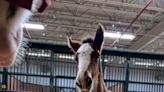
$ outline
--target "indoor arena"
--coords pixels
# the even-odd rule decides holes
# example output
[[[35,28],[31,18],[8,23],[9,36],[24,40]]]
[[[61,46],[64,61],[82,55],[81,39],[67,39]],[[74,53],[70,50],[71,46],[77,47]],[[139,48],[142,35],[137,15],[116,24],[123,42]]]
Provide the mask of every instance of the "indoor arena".
[[[0,92],[164,92],[164,16],[164,0],[0,0],[0,68]]]

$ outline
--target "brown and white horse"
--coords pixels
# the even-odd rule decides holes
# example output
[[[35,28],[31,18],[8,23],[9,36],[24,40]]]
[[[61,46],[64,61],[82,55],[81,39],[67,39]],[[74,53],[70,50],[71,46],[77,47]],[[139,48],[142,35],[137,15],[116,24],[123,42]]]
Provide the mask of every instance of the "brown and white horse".
[[[68,38],[68,45],[72,50],[75,54],[75,60],[77,61],[78,67],[78,72],[76,78],[76,84],[78,88],[79,92],[111,92],[106,87],[103,78],[101,64],[100,60],[101,58],[101,54],[102,48],[104,37],[104,29],[102,25],[99,25],[94,39],[93,41],[91,38],[89,38],[85,40],[81,43],[79,43],[75,41],[73,41]]]
[[[20,47],[20,44],[22,40],[23,35],[23,31],[21,29],[21,24],[27,20],[32,13],[30,12],[32,11],[36,11],[41,12],[49,5],[48,0],[0,0],[0,67],[10,67],[14,62],[17,54]]]

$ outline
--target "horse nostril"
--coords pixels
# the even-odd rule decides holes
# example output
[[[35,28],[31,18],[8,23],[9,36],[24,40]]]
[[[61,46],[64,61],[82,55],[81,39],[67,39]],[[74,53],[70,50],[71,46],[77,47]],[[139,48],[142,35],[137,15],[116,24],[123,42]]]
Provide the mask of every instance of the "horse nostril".
[[[91,86],[92,82],[92,79],[91,78],[87,76],[86,80],[86,84],[87,86]]]

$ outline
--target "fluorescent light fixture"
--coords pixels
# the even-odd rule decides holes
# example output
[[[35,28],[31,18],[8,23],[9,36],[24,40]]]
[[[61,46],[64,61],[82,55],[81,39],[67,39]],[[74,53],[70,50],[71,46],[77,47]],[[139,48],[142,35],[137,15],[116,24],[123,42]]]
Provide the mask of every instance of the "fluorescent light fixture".
[[[121,37],[121,39],[127,39],[132,40],[136,37],[134,35],[130,34],[123,34]]]
[[[108,59],[105,59],[104,62],[108,62]]]
[[[104,62],[108,62],[109,60],[108,59],[104,59]],[[102,58],[100,61],[102,62]]]
[[[155,64],[151,63],[141,62],[135,62],[136,65],[144,65],[149,66],[153,66]]]
[[[117,39],[120,38],[120,39],[133,40],[135,37],[135,35],[131,34],[122,34],[119,32],[105,32],[104,35],[106,37]]]
[[[59,58],[66,59],[74,59],[74,56],[63,55],[59,55]]]
[[[23,23],[22,25],[21,23],[21,27],[23,27],[29,29],[44,30],[44,25],[38,24],[27,23]]]
[[[159,64],[159,67],[164,67],[164,64]]]
[[[137,65],[141,65],[148,66],[153,66],[164,67],[164,64],[161,64],[157,65],[152,63],[140,62],[136,62],[133,64]]]
[[[27,55],[34,56],[46,57],[50,57],[50,54],[38,53],[27,53]]]

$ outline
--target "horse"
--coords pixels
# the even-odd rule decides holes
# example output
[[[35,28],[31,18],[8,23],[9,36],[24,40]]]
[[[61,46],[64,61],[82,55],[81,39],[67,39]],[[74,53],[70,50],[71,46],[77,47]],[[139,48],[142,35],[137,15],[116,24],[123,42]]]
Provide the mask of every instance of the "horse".
[[[22,41],[23,36],[23,32],[21,28],[21,24],[28,20],[28,19],[32,14],[32,12],[43,12],[50,4],[51,3],[50,0],[0,0],[0,7],[1,11],[0,12],[0,67],[9,67],[13,65],[15,61],[17,55],[19,51],[20,46]]]
[[[76,85],[79,91],[80,92],[111,92],[110,89],[109,91],[105,85],[104,78],[103,80],[102,68],[101,61],[100,63],[102,49],[104,41],[104,27],[100,24],[99,23],[95,36],[94,40],[90,38],[88,38],[82,41],[82,43],[80,43],[76,41],[72,40],[69,38],[67,39],[68,47],[71,48],[71,49],[75,55],[75,61],[77,62],[78,66],[78,70],[77,75],[75,81],[76,79]]]

